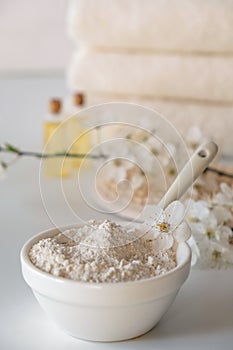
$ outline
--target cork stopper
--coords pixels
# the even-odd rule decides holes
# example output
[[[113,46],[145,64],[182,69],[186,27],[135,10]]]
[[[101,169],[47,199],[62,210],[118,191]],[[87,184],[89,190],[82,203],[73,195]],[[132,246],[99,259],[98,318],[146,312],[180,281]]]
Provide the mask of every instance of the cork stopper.
[[[50,113],[55,114],[56,114],[60,113],[61,109],[61,100],[59,99],[51,99],[49,102],[49,109]]]
[[[73,96],[73,102],[75,106],[82,106],[84,103],[84,94],[82,93],[75,93]]]

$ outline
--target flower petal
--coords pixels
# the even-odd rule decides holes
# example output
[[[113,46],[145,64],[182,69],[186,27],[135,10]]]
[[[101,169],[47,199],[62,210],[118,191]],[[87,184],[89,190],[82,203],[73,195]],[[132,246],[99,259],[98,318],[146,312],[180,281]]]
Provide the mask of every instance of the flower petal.
[[[165,210],[165,217],[167,222],[174,228],[180,224],[184,217],[185,212],[185,208],[183,204],[179,201],[173,201],[172,203],[168,205],[168,206]]]
[[[228,248],[230,247],[229,240],[229,239],[232,235],[232,231],[230,227],[223,225],[225,226],[221,226],[216,230],[215,235],[216,238],[223,247]]]
[[[155,230],[151,228],[152,229],[150,229],[146,231],[145,229],[145,233],[146,233],[144,237],[145,239],[149,240],[153,240],[157,239],[160,234],[160,232]]]
[[[145,206],[143,211],[140,217],[140,220],[149,222],[153,222],[157,221],[159,217],[161,217],[163,213],[163,209],[159,206],[153,205],[149,205]]]
[[[130,180],[131,186],[132,184],[133,189],[137,189],[141,187],[144,182],[144,179],[142,175],[138,174],[134,174]]]
[[[208,203],[205,201],[201,200],[195,201],[191,200],[187,200],[188,211],[187,216],[188,218],[195,219],[195,218],[201,221],[208,217],[210,212],[208,207]]]
[[[232,190],[230,186],[229,186],[225,183],[221,183],[220,186],[220,188],[222,192],[226,197],[230,198],[231,194],[232,194]]]
[[[186,134],[187,140],[191,143],[199,143],[200,141],[203,137],[203,135],[199,127],[195,126],[191,127],[191,128],[187,130],[187,136]]]
[[[152,245],[154,250],[157,251],[169,249],[173,246],[174,240],[173,236],[168,234],[158,235],[157,239],[153,240]]]
[[[151,231],[152,229],[151,225],[150,225],[146,222],[142,222],[144,223],[141,223],[137,225],[138,229],[142,234],[142,236],[146,234],[146,233]]]
[[[173,235],[177,242],[183,242],[188,240],[191,236],[191,228],[189,226],[186,222],[182,222],[175,230],[173,233]]]
[[[213,213],[219,224],[220,223],[225,222],[229,220],[231,217],[231,212],[229,210],[222,206],[218,205],[216,205],[213,209]]]
[[[233,264],[233,254],[231,249],[225,249],[222,254],[223,256],[223,258],[227,263],[232,264]]]
[[[188,242],[189,245],[192,251],[192,255],[191,264],[192,266],[196,265],[196,264],[200,258],[200,251],[196,242],[193,237],[191,237]]]

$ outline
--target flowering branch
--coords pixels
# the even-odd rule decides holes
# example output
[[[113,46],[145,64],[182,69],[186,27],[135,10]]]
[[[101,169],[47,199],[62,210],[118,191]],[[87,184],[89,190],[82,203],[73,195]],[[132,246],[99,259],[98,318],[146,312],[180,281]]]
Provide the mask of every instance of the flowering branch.
[[[64,157],[82,159],[82,158],[97,159],[102,159],[100,158],[106,159],[108,155],[101,154],[97,155],[89,154],[79,154],[66,152],[48,153],[29,151],[22,150],[9,143],[5,143],[4,147],[0,145],[0,152],[5,153],[10,153],[16,155],[17,158],[15,160],[10,162],[0,161],[1,166],[5,169],[15,161],[19,157],[24,156],[37,158],[41,159],[45,159],[59,157]],[[229,178],[233,178],[233,174],[228,173],[218,169],[212,167],[208,167],[205,171],[206,172],[212,172],[217,174],[220,176],[224,176]]]
[[[215,168],[211,167],[206,167],[208,168],[204,171],[207,172],[207,171],[212,172],[218,174],[220,176],[228,177],[229,178],[233,178],[233,174],[227,173],[221,170],[219,170]]]
[[[29,151],[23,151],[9,144],[6,144],[6,147],[4,147],[0,146],[0,152],[9,153],[13,153],[17,155],[18,156],[26,156],[38,158],[42,159],[45,158],[63,157],[78,158],[83,158],[85,157],[93,159],[106,158],[106,155],[100,154],[101,155],[83,154],[79,154],[63,152],[53,153],[49,154],[37,152]]]
[[[24,156],[37,158],[39,159],[43,159],[59,157],[77,158],[81,159],[83,158],[96,159],[107,158],[107,156],[103,154],[94,155],[92,154],[79,154],[66,152],[48,153],[21,150],[13,145],[7,143],[3,146],[0,146],[0,152],[4,153],[13,154],[17,157],[13,161],[9,162],[1,161],[0,159],[0,164],[3,169],[5,169],[14,162],[20,157]]]

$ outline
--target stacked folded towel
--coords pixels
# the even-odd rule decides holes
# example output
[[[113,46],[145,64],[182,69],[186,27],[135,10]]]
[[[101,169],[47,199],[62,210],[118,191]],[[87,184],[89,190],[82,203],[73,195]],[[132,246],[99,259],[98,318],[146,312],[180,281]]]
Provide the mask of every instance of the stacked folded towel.
[[[68,23],[70,35],[79,44],[79,48],[72,61],[68,74],[69,85],[74,90],[81,90],[85,92],[90,104],[119,100],[135,102],[155,108],[171,120],[181,130],[193,124],[199,124],[215,137],[217,132],[226,140],[224,146],[227,153],[231,152],[232,142],[227,137],[231,138],[230,132],[233,122],[233,1],[225,0],[120,0],[75,0],[69,9]]]

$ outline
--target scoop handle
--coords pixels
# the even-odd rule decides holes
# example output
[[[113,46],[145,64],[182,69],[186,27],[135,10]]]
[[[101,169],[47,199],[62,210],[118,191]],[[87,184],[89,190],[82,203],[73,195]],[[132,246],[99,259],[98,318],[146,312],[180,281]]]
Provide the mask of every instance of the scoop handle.
[[[218,150],[218,146],[212,141],[207,141],[197,148],[197,149],[193,154],[189,160],[178,175],[173,183],[170,187],[167,192],[161,200],[159,204],[162,208],[166,208],[171,202],[180,198],[191,186],[194,182],[203,172],[216,155]]]

